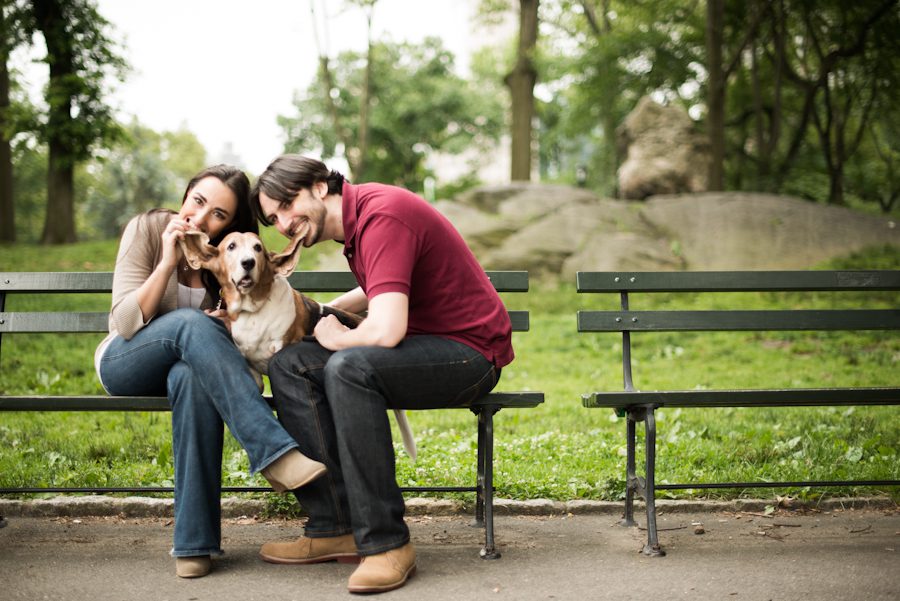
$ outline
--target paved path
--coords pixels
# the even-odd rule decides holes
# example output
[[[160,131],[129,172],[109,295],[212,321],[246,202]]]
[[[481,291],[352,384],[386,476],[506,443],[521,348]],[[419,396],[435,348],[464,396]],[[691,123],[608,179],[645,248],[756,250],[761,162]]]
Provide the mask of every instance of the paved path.
[[[644,531],[619,527],[614,515],[506,516],[497,518],[497,537],[503,557],[495,562],[478,559],[482,531],[468,527],[468,518],[457,516],[415,516],[408,518],[418,554],[419,572],[406,587],[378,598],[428,600],[677,599],[768,600],[900,600],[900,510],[869,509],[824,512],[782,513],[767,517],[749,512],[673,513],[660,515],[661,541],[668,554],[665,558],[647,558],[638,552],[645,537]],[[265,564],[256,557],[260,544],[270,539],[286,539],[300,534],[301,523],[234,518],[223,521],[225,556],[214,561],[214,572],[208,577],[187,582],[174,576],[174,562],[167,554],[172,535],[171,518],[61,517],[7,516],[8,525],[0,530],[0,600],[108,600],[259,601],[352,599],[344,586],[354,566],[331,563],[300,567]],[[705,533],[694,533],[700,523]]]

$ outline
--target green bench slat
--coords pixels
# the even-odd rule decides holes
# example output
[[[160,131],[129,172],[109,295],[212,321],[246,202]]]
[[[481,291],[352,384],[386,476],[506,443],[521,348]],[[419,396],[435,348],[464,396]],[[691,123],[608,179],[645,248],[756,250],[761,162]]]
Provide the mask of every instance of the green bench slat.
[[[305,292],[337,292],[349,290],[357,286],[356,280],[351,272],[321,272],[310,271],[306,272],[296,272],[289,276],[289,281],[295,289]],[[497,292],[527,292],[529,288],[528,275],[527,271],[485,271]]]
[[[109,312],[0,312],[0,334],[7,333],[108,333]]]
[[[576,277],[577,291],[582,293],[599,292],[689,292],[783,291],[900,290],[900,272],[876,270],[849,270],[845,271],[756,271],[662,272],[577,272]]]
[[[68,396],[33,395],[31,396],[0,396],[0,411],[170,411],[170,405],[167,397],[111,396],[102,395]]]
[[[0,334],[5,333],[106,333],[108,329],[108,313],[100,312],[65,313],[57,312],[0,312]],[[528,311],[509,311],[513,331],[529,331],[530,323]]]
[[[294,272],[288,278],[291,285],[296,289],[305,292],[342,292],[350,290],[357,287],[357,282],[352,273],[348,271],[344,272],[340,271],[336,272],[321,272],[310,271],[306,272]]]
[[[766,311],[579,311],[577,316],[578,332],[665,331],[747,331],[790,330],[883,330],[900,329],[900,310],[770,310]]]
[[[0,294],[7,292],[22,293],[110,293],[112,284],[112,272],[0,272]],[[0,312],[0,333],[21,333],[108,332],[108,315],[103,313]],[[332,271],[310,271],[290,274],[289,281],[294,288],[306,292],[342,292],[355,288],[357,284],[352,272]],[[529,284],[527,271],[485,271],[498,292],[528,292]],[[530,330],[529,311],[509,311],[513,330],[523,332]]]
[[[5,292],[27,293],[32,292],[60,292],[67,293],[110,292],[112,287],[113,272],[0,272],[0,293]],[[290,274],[289,281],[293,287],[304,292],[341,292],[357,287],[356,279],[350,271],[307,271]],[[529,288],[527,271],[485,271],[498,292],[527,292]]]
[[[74,396],[27,395],[25,396],[0,396],[0,411],[170,411],[170,405],[167,397],[141,397],[94,395]],[[494,392],[468,405],[457,407],[463,409],[486,407],[509,408],[532,408],[544,403],[544,394],[539,392]],[[267,401],[272,404],[271,397],[266,397]]]
[[[5,292],[27,293],[32,292],[53,292],[76,293],[110,292],[112,287],[112,272],[0,272],[0,293]]]
[[[513,331],[529,331],[530,328],[529,311],[508,311]]]
[[[502,408],[532,408],[536,407],[544,402],[544,394],[540,392],[510,392],[496,391],[490,393],[486,396],[462,408],[474,408],[488,406],[494,406]]]
[[[900,388],[873,387],[868,388],[788,389],[776,389],[690,390],[594,392],[582,396],[582,405],[587,408],[623,408],[649,404],[664,407],[767,407],[794,406],[867,405],[891,405],[900,404]]]

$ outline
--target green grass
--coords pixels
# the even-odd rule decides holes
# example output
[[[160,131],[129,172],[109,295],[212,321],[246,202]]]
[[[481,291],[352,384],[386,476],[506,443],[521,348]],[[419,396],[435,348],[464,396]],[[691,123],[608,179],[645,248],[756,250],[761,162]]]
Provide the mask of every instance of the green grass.
[[[577,334],[574,315],[579,308],[617,308],[616,295],[578,295],[571,283],[536,283],[528,294],[505,294],[508,308],[531,310],[531,332],[513,334],[517,359],[503,371],[499,390],[543,390],[546,404],[534,410],[505,410],[496,415],[495,481],[499,496],[511,498],[619,499],[624,491],[624,422],[608,410],[582,409],[580,395],[595,390],[621,389],[621,338],[616,334]],[[659,482],[868,479],[900,479],[900,422],[897,407],[659,410],[658,477]],[[897,385],[900,339],[895,332],[831,333],[780,333],[682,333],[648,334],[635,337],[634,359],[635,381],[639,388],[809,387]],[[0,412],[0,486],[170,485],[173,467],[168,413],[48,413]],[[101,336],[9,336],[4,337],[0,377],[0,394],[102,393],[93,372],[92,353]],[[475,417],[466,410],[411,412],[410,419],[419,443],[419,461],[414,464],[398,449],[397,478],[402,485],[469,485],[475,480]],[[632,298],[632,308],[769,308],[777,306],[897,308],[897,294],[765,294],[677,296],[665,293]],[[0,246],[0,270],[112,270],[115,243],[92,243],[50,248],[22,245]],[[9,298],[9,309],[106,310],[109,302],[105,295],[83,295],[75,297]],[[874,249],[820,267],[900,269],[900,249]],[[226,485],[265,484],[259,477],[250,478],[245,454],[228,436],[223,472]],[[726,497],[774,494],[765,490],[671,491],[673,498],[711,495]],[[819,494],[872,494],[871,488],[786,491],[806,498]],[[313,268],[316,252],[306,252],[300,268]],[[274,508],[281,508],[280,496],[269,495]]]

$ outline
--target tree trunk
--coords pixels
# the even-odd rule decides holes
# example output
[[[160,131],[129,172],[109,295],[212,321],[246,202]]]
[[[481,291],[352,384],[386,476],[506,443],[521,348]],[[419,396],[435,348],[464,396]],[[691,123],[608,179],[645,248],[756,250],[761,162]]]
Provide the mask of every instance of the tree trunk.
[[[77,71],[74,64],[72,41],[69,37],[61,3],[57,0],[34,0],[34,8],[37,25],[43,34],[46,42],[50,71],[46,97],[49,108],[48,113],[47,138],[49,154],[48,169],[48,201],[43,234],[41,240],[42,244],[61,244],[76,241],[74,214],[74,150],[70,148],[64,132],[73,129],[71,85],[67,80],[77,77]]]
[[[758,49],[755,41],[751,47],[751,62],[750,75],[753,104],[755,146],[756,150],[756,186],[758,190],[765,190],[770,172],[770,156],[767,150],[768,145],[766,135],[766,118],[764,105],[762,97],[762,87],[759,74]]]
[[[723,189],[724,181],[725,133],[725,74],[723,70],[723,61],[722,50],[724,35],[724,0],[707,0],[707,19],[706,38],[708,79],[707,118],[707,126],[710,148],[710,158],[708,176],[708,191],[718,191]]]
[[[513,69],[504,80],[510,91],[512,120],[511,139],[511,180],[516,181],[529,181],[531,177],[531,168],[532,120],[534,113],[534,101],[533,92],[537,76],[533,61],[533,56],[537,40],[539,0],[520,0],[520,28],[516,63]]]
[[[76,242],[74,219],[74,168],[71,162],[65,156],[65,151],[59,148],[59,143],[50,143],[49,148],[48,173],[47,177],[48,195],[47,210],[41,243],[46,244],[62,244]],[[60,156],[64,157],[61,162]]]
[[[6,39],[1,39],[0,44],[0,242],[16,242],[13,179],[13,172],[11,144],[6,132],[8,131],[7,114],[10,103],[9,91],[10,85],[10,80],[7,62],[9,51]],[[7,26],[5,5],[0,4],[0,32],[5,32]]]

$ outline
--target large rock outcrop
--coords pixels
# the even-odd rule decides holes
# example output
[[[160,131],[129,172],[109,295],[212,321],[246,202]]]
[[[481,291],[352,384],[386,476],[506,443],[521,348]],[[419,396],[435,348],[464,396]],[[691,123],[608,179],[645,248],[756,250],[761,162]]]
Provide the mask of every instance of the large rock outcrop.
[[[621,198],[642,200],[654,195],[705,191],[707,187],[707,175],[709,163],[706,138],[697,130],[694,122],[683,108],[674,105],[664,106],[645,96],[627,117],[617,131],[618,144],[627,158],[618,170],[619,194]]]
[[[460,197],[456,202],[444,201],[437,205],[459,229],[484,266],[493,269],[527,269],[535,275],[573,281],[578,270],[738,270],[803,269],[874,245],[900,245],[900,228],[891,218],[784,196],[736,192],[655,196],[641,203],[601,198],[579,188],[528,183],[480,188]]]

